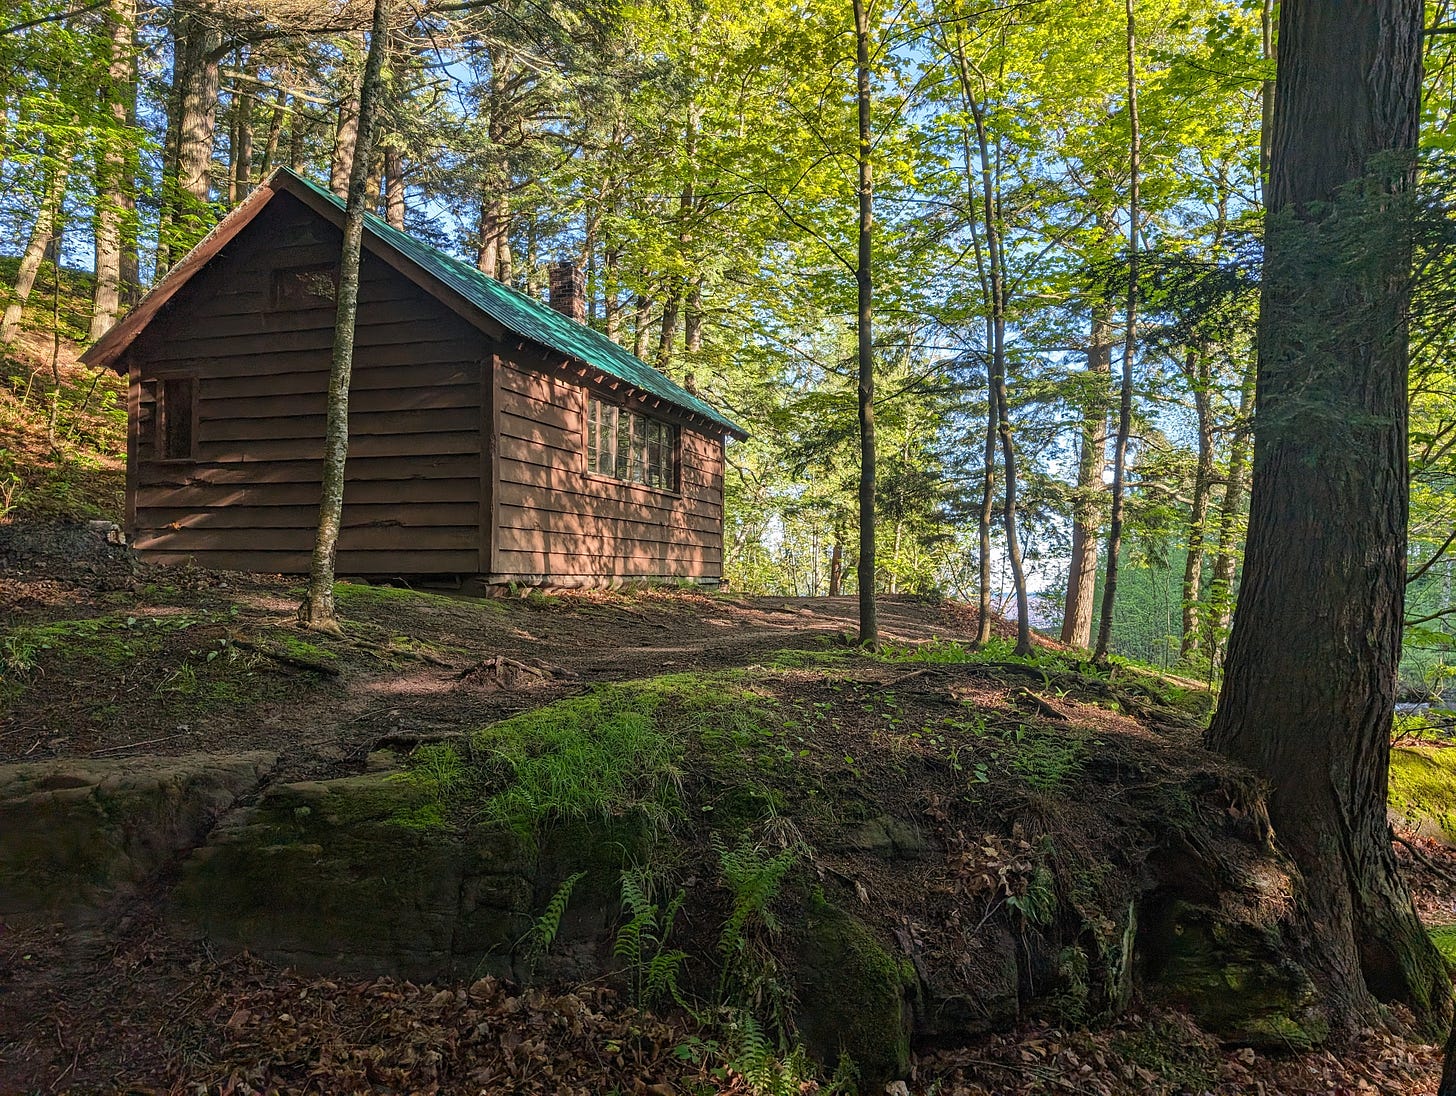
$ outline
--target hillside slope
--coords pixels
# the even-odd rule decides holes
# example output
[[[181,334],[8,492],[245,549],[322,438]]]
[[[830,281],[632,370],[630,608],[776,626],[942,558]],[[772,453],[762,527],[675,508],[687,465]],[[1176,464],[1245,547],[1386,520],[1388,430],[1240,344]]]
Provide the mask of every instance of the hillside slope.
[[[64,270],[58,287],[49,266],[42,269],[16,339],[0,353],[0,521],[121,519],[124,501],[124,465],[126,430],[125,382],[113,373],[92,371],[78,362],[89,305],[89,276]],[[0,258],[0,284],[12,284],[16,260]]]

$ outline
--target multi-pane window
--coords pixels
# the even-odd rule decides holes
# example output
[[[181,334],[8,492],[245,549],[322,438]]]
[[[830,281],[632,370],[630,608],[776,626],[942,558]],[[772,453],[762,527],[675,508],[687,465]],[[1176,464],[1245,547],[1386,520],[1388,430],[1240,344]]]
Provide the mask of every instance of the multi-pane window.
[[[665,490],[677,490],[677,428],[672,425],[589,396],[587,402],[587,447],[588,469],[594,473]]]

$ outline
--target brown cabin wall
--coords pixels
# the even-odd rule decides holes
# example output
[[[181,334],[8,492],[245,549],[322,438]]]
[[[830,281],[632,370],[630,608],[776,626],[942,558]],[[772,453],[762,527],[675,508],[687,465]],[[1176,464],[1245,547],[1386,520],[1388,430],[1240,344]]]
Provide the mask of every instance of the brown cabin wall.
[[[723,441],[680,424],[680,490],[674,494],[587,473],[584,422],[587,390],[541,363],[538,369],[519,357],[513,362],[499,362],[495,371],[494,399],[497,440],[494,543],[491,576],[496,581],[591,585],[632,578],[688,578],[711,584],[720,581],[722,570]]]
[[[337,262],[339,230],[284,193],[169,303],[127,352],[133,406],[129,524],[134,547],[150,561],[283,573],[306,573],[317,520],[326,394],[334,320],[332,305],[286,311],[271,308],[273,269]],[[351,440],[337,569],[346,574],[480,573],[485,561],[482,532],[482,363],[490,347],[485,336],[379,259],[366,255],[362,269],[350,422]],[[195,461],[157,461],[150,395],[140,381],[182,373],[198,377]]]

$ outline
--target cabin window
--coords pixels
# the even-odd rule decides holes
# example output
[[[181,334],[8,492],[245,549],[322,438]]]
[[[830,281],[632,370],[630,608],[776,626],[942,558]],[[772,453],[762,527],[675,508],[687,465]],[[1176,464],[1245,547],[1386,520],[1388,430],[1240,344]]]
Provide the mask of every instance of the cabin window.
[[[671,491],[677,490],[677,427],[590,396],[587,401],[587,454],[589,471],[628,482]]]
[[[272,274],[271,302],[275,310],[298,310],[335,306],[337,279],[337,268],[332,264],[318,264],[307,266],[275,269]]]
[[[155,417],[157,435],[156,450],[159,460],[189,460],[195,457],[196,378],[163,378],[157,383]]]

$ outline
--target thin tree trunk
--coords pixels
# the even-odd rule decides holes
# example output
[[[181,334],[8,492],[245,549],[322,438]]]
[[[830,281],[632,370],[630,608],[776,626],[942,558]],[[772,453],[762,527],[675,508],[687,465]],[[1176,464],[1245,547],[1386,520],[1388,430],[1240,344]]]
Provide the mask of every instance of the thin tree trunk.
[[[370,168],[388,31],[388,0],[375,0],[368,49],[360,93],[357,137],[350,174],[339,273],[336,320],[328,394],[322,497],[307,591],[299,609],[299,622],[306,628],[338,632],[333,593],[336,552],[342,516],[346,460],[349,441],[349,393],[353,359],[363,233],[367,209],[366,180]]]
[[[1242,386],[1240,408],[1231,441],[1225,492],[1221,503],[1218,530],[1218,546],[1213,565],[1209,596],[1211,620],[1217,620],[1217,632],[1209,637],[1210,647],[1221,643],[1220,637],[1227,635],[1233,614],[1232,594],[1239,544],[1239,527],[1246,487],[1246,476],[1252,430],[1252,415],[1255,390],[1255,371],[1251,367]]]
[[[384,150],[384,199],[386,224],[403,231],[405,223],[406,204],[402,153],[398,147],[391,145]]]
[[[249,95],[234,93],[234,130],[237,142],[233,154],[230,194],[233,204],[248,196],[253,182],[252,167],[254,132],[252,114],[253,101]]]
[[[1280,17],[1279,54],[1258,342],[1255,445],[1248,542],[1220,704],[1207,736],[1210,747],[1250,767],[1267,784],[1269,816],[1281,846],[1301,871],[1298,907],[1312,948],[1306,959],[1335,1027],[1348,1029],[1378,1018],[1374,999],[1403,1002],[1427,1028],[1446,1018],[1451,992],[1449,975],[1419,921],[1392,851],[1387,814],[1390,733],[1401,648],[1408,522],[1408,332],[1411,209],[1419,118],[1423,5],[1417,0],[1283,0]]]
[[[277,91],[277,101],[270,111],[267,131],[259,165],[258,179],[265,179],[272,169],[276,160],[284,124],[286,109],[287,92],[281,88]]]
[[[112,0],[107,16],[110,57],[105,93],[116,132],[107,135],[96,173],[96,210],[94,224],[94,262],[95,278],[89,338],[93,342],[103,336],[116,322],[121,306],[124,234],[134,237],[134,229],[128,232],[129,213],[134,206],[134,179],[127,176],[131,158],[127,139],[130,116],[127,99],[135,100],[133,29],[135,17],[134,0]]]
[[[635,301],[634,310],[634,354],[637,358],[645,360],[649,334],[651,302],[649,297],[638,295]]]
[[[879,644],[876,597],[876,457],[874,412],[873,273],[873,232],[874,224],[870,65],[870,33],[868,0],[853,0],[857,52],[856,65],[858,120],[858,239],[856,272],[857,308],[858,407],[860,443],[859,519],[859,643],[874,649]]]
[[[293,96],[293,108],[289,123],[289,168],[296,173],[303,173],[307,152],[307,128],[309,123],[305,110],[297,96]]]
[[[990,292],[988,297],[987,334],[991,350],[988,395],[996,403],[997,433],[1000,441],[1003,469],[1003,524],[1017,607],[1017,636],[1016,653],[1021,656],[1031,656],[1029,599],[1019,538],[1017,515],[1018,476],[1006,383],[1006,290],[998,188],[994,175],[983,107],[978,97],[971,103],[979,149],[982,186],[983,218],[986,228],[986,250]]]
[[[1070,560],[1061,641],[1082,649],[1090,648],[1101,530],[1102,500],[1106,489],[1102,478],[1106,465],[1108,402],[1112,352],[1112,301],[1103,293],[1099,293],[1092,304],[1086,363],[1087,390],[1083,410],[1077,481],[1073,502]],[[1116,229],[1109,218],[1099,218],[1109,236]]]
[[[841,596],[842,588],[843,555],[841,534],[836,530],[831,552],[828,582],[828,597],[833,598]]]
[[[1190,348],[1187,353],[1185,370],[1191,383],[1197,418],[1198,447],[1193,496],[1190,510],[1188,543],[1182,587],[1182,631],[1180,639],[1180,659],[1187,659],[1200,650],[1203,631],[1200,621],[1202,598],[1202,581],[1207,518],[1213,477],[1214,446],[1211,398],[1211,378],[1207,352]]]
[[[340,198],[347,198],[359,135],[362,94],[362,86],[351,81],[349,86],[345,88],[339,102],[330,165],[330,190]],[[370,165],[365,163],[366,174]]]
[[[620,260],[620,250],[614,246],[609,246],[604,249],[603,258],[603,277],[604,289],[603,310],[605,331],[608,338],[620,344],[621,340],[621,319],[622,311],[619,296],[618,271]]]
[[[685,318],[685,350],[690,355],[694,355],[702,351],[704,321],[701,278],[693,280],[690,285],[686,301]]]
[[[681,291],[670,291],[664,302],[660,325],[659,337],[655,360],[656,369],[666,374],[671,364],[678,329],[681,306]]]
[[[30,297],[43,259],[53,248],[60,235],[64,197],[70,169],[70,147],[62,145],[58,150],[48,169],[41,203],[32,226],[31,234],[19,263],[15,285],[0,322],[0,346],[8,345],[13,339],[19,327],[24,308]]]
[[[1138,299],[1140,199],[1140,130],[1138,114],[1136,67],[1136,23],[1135,0],[1126,0],[1126,45],[1129,133],[1129,170],[1128,283],[1121,385],[1111,493],[1111,509],[1104,589],[1094,659],[1103,662],[1108,656],[1113,627],[1124,519],[1127,446],[1131,428]]]

